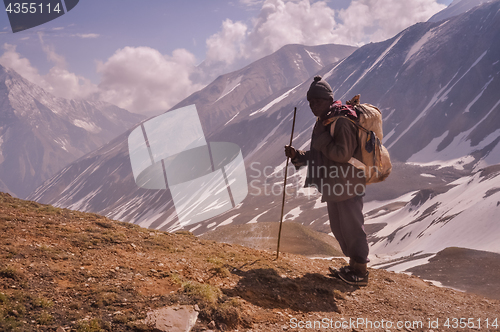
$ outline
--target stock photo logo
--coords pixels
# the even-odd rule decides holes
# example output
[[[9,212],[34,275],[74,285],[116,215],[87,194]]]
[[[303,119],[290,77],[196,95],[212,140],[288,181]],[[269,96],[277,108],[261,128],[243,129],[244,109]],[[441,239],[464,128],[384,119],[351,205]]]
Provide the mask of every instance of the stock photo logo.
[[[128,138],[129,153],[134,179],[137,185],[141,188],[159,190],[168,188],[171,193],[180,225],[185,226],[203,221],[216,216],[233,208],[243,200],[248,194],[248,187],[247,178],[241,151],[237,144],[226,142],[207,142],[204,135],[201,124],[195,105],[190,105],[160,115],[145,122],[131,132]]]
[[[59,17],[70,11],[78,4],[79,0],[42,0],[26,2],[11,0],[3,0],[13,33],[19,32],[43,24]]]

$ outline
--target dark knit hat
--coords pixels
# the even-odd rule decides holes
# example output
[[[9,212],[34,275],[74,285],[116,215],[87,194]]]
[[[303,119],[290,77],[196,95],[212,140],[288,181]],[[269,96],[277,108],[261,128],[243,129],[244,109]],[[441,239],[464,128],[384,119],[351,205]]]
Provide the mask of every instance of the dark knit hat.
[[[307,93],[307,100],[309,100],[313,98],[325,99],[329,99],[331,97],[333,100],[333,92],[331,86],[324,80],[323,80],[321,76],[316,76],[311,84],[309,89]]]

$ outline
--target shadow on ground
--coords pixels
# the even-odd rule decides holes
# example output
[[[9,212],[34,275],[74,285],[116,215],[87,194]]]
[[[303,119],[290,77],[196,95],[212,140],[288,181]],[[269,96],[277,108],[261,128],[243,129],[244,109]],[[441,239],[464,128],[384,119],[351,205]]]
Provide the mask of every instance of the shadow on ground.
[[[257,306],[267,309],[291,309],[296,311],[309,312],[340,312],[337,305],[337,301],[345,297],[345,293],[353,291],[357,289],[357,287],[347,285],[338,279],[317,273],[309,273],[299,277],[284,277],[279,275],[276,270],[269,268],[263,268],[244,271],[236,269],[233,273],[242,277],[236,286],[231,289],[222,289],[225,294],[232,297],[237,296]]]

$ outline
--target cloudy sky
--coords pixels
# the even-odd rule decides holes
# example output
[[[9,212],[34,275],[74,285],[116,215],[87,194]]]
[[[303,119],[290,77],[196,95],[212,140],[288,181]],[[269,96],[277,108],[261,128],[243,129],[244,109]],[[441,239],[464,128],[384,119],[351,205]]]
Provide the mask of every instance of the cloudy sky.
[[[52,21],[28,30],[12,33],[6,12],[0,13],[0,64],[13,69],[26,78],[58,96],[68,98],[100,98],[137,113],[162,112],[210,82],[215,76],[238,68],[277,50],[285,44],[296,43],[310,45],[331,43],[361,46],[366,43],[388,39],[412,24],[424,21],[450,4],[452,0],[237,0],[230,1],[214,0],[195,0],[183,1],[161,0],[136,1],[128,0],[81,0],[73,10]],[[218,68],[209,75],[199,75],[200,67]]]

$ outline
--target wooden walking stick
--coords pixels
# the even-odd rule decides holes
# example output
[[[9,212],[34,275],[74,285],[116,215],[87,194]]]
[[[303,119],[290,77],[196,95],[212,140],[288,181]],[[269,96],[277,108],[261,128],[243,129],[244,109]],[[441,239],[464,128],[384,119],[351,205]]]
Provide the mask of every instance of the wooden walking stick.
[[[289,157],[287,157],[285,169],[284,180],[283,195],[281,213],[278,238],[276,259],[280,258],[279,257],[280,242],[282,226],[283,220],[284,208],[286,192],[287,172],[288,169]],[[293,118],[292,129],[289,146],[291,146],[293,137],[295,123],[296,115],[297,108],[295,106],[294,111]]]

